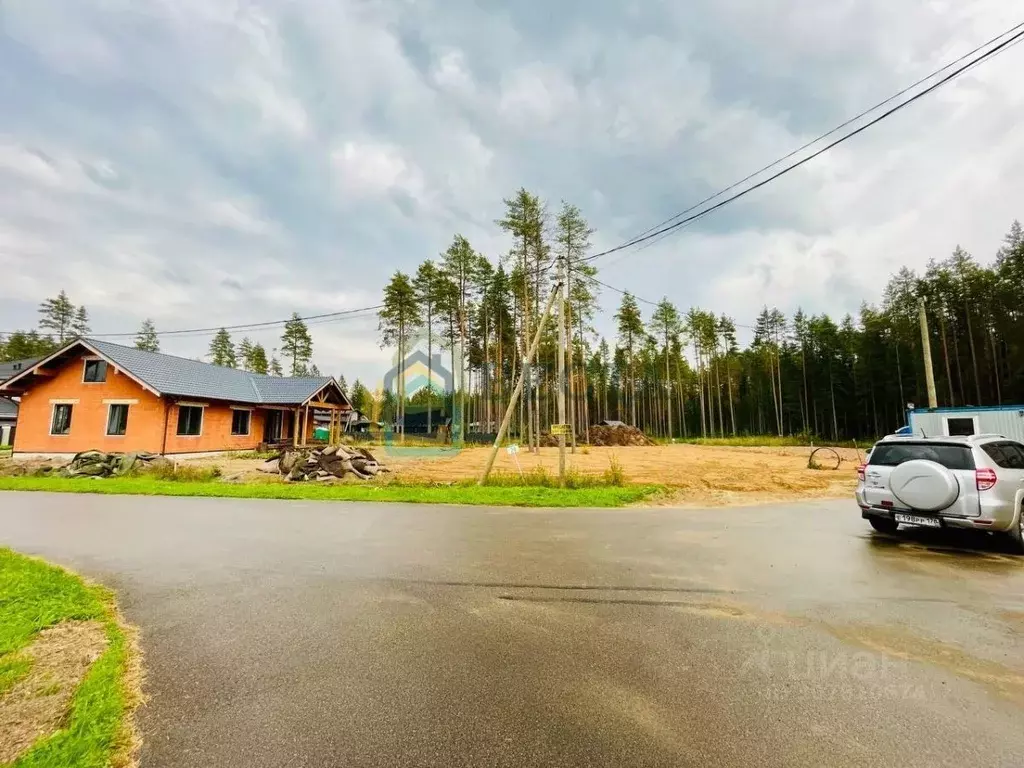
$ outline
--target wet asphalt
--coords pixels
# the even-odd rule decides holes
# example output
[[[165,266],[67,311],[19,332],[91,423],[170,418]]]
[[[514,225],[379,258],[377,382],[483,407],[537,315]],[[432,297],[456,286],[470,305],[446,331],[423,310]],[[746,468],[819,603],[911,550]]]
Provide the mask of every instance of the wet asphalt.
[[[851,500],[718,510],[546,510],[2,493],[0,497],[0,543],[67,565],[116,589],[125,615],[142,630],[149,702],[140,712],[143,768],[242,766],[439,766],[1020,766],[1024,761],[1024,563],[989,537],[911,531],[892,538],[872,533]]]

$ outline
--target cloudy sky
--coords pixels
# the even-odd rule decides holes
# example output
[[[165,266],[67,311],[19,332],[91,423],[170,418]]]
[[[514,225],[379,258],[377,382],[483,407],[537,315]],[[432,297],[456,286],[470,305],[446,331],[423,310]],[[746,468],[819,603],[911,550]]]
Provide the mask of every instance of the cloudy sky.
[[[0,7],[0,332],[33,325],[38,301],[63,289],[92,312],[94,332],[134,331],[145,316],[164,329],[263,321],[374,305],[389,274],[439,253],[459,231],[487,256],[499,257],[511,243],[491,222],[502,213],[502,199],[522,185],[552,202],[574,201],[596,229],[595,247],[609,248],[689,206],[1022,20],[1020,4],[998,0],[690,0],[561,0],[552,3],[455,0],[5,0]],[[987,261],[1014,217],[1024,218],[1024,93],[1019,86],[1024,46],[1019,46],[781,180],[649,249],[602,259],[601,279],[655,300],[665,294],[683,308],[699,304],[749,324],[763,304],[840,314],[877,299],[887,278],[901,263],[919,267],[960,245]],[[390,354],[379,349],[373,317],[314,325],[315,361],[324,372],[378,380]],[[204,354],[209,337],[164,339],[163,350],[193,356]],[[251,334],[273,348],[279,330]]]

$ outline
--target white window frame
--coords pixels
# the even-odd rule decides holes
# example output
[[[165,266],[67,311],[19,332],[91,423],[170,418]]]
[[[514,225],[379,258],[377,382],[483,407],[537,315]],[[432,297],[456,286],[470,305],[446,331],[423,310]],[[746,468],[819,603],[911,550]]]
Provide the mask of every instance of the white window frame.
[[[960,415],[954,414],[943,414],[943,424],[944,436],[950,437],[949,422],[950,419],[971,419],[973,423],[974,435],[981,434],[977,415],[972,415],[964,414]]]
[[[49,432],[50,436],[59,437],[69,437],[73,419],[74,407],[77,401],[73,402],[53,402],[51,406],[51,416]],[[66,407],[71,409],[69,416],[68,432],[64,433],[54,433],[56,407]]]
[[[82,363],[83,367],[82,372],[82,383],[87,385],[104,384],[107,382],[107,373],[110,371],[112,366],[107,361],[100,357],[96,356],[87,356],[82,359]],[[86,380],[86,370],[88,362],[103,362],[106,366],[104,370],[104,378],[100,381],[90,381]]]
[[[253,408],[247,408],[231,406],[232,418],[232,430],[230,434],[231,437],[249,437],[252,433],[252,418]],[[243,412],[247,413],[246,432],[242,433],[234,433],[233,428],[234,416],[236,412]]]
[[[201,437],[203,433],[203,429],[205,425],[205,410],[207,406],[205,404],[191,403],[178,403],[178,414],[176,422],[176,437],[189,439]],[[180,424],[180,416],[182,408],[197,408],[201,411],[200,422],[200,428],[198,433],[194,435],[177,433],[178,424]]]
[[[121,401],[123,402],[107,402],[108,408],[106,423],[105,434],[107,437],[118,438],[126,437],[128,417],[130,414],[131,403]],[[110,426],[112,408],[124,406],[127,410],[125,424],[125,434],[115,434],[109,432]]]

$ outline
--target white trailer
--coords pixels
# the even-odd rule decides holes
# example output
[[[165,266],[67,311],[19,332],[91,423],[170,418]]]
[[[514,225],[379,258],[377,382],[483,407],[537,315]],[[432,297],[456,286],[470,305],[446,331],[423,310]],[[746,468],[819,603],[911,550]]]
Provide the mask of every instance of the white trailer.
[[[949,408],[917,408],[908,412],[908,425],[914,435],[923,435],[929,437],[982,434],[997,434],[1024,444],[1024,405],[1007,405],[1005,406]]]

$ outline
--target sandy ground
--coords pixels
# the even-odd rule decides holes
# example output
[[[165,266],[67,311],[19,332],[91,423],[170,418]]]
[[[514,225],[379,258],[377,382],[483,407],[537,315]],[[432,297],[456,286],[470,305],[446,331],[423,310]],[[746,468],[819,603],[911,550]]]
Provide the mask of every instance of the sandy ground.
[[[646,504],[678,506],[707,506],[753,504],[797,499],[836,498],[851,495],[856,481],[856,468],[863,455],[851,448],[836,449],[842,460],[838,469],[811,470],[807,467],[811,447],[720,447],[685,445],[664,445],[648,447],[580,447],[575,454],[566,454],[569,468],[584,475],[602,475],[615,460],[621,467],[627,482],[665,485],[670,491]],[[455,450],[369,446],[376,456],[395,471],[393,476],[406,481],[449,482],[477,477],[482,469],[489,449],[481,447]],[[256,471],[262,460],[220,457],[185,460],[190,465],[219,466],[224,480],[276,482],[279,478]],[[543,448],[539,454],[517,453],[519,466],[526,473],[539,467],[553,475],[557,473],[558,457],[556,448]],[[502,449],[495,465],[495,472],[512,474],[519,473],[515,458]],[[818,454],[823,464],[834,465],[835,456]],[[10,466],[11,460],[0,460],[0,474]]]
[[[648,447],[580,447],[575,454],[567,454],[568,467],[582,474],[600,475],[610,468],[613,459],[621,466],[627,482],[661,484],[669,487],[670,492],[653,503],[669,505],[717,505],[746,504],[801,499],[842,497],[852,493],[856,479],[856,467],[861,459],[854,449],[838,449],[842,461],[838,470],[813,470],[806,468],[812,448],[796,447],[777,448],[715,447],[684,445]],[[447,482],[477,477],[485,462],[488,449],[480,448],[438,452],[434,449],[370,447],[380,460],[393,469],[395,477],[408,481]],[[192,460],[188,463],[220,466],[224,477],[241,476],[246,479],[259,474],[255,470],[262,461],[249,459],[207,458]],[[540,466],[551,474],[557,473],[558,449],[544,448],[539,455],[522,452],[518,454],[519,465],[525,473]],[[495,472],[518,473],[515,459],[502,449],[495,465]],[[819,455],[823,462],[834,457]]]

